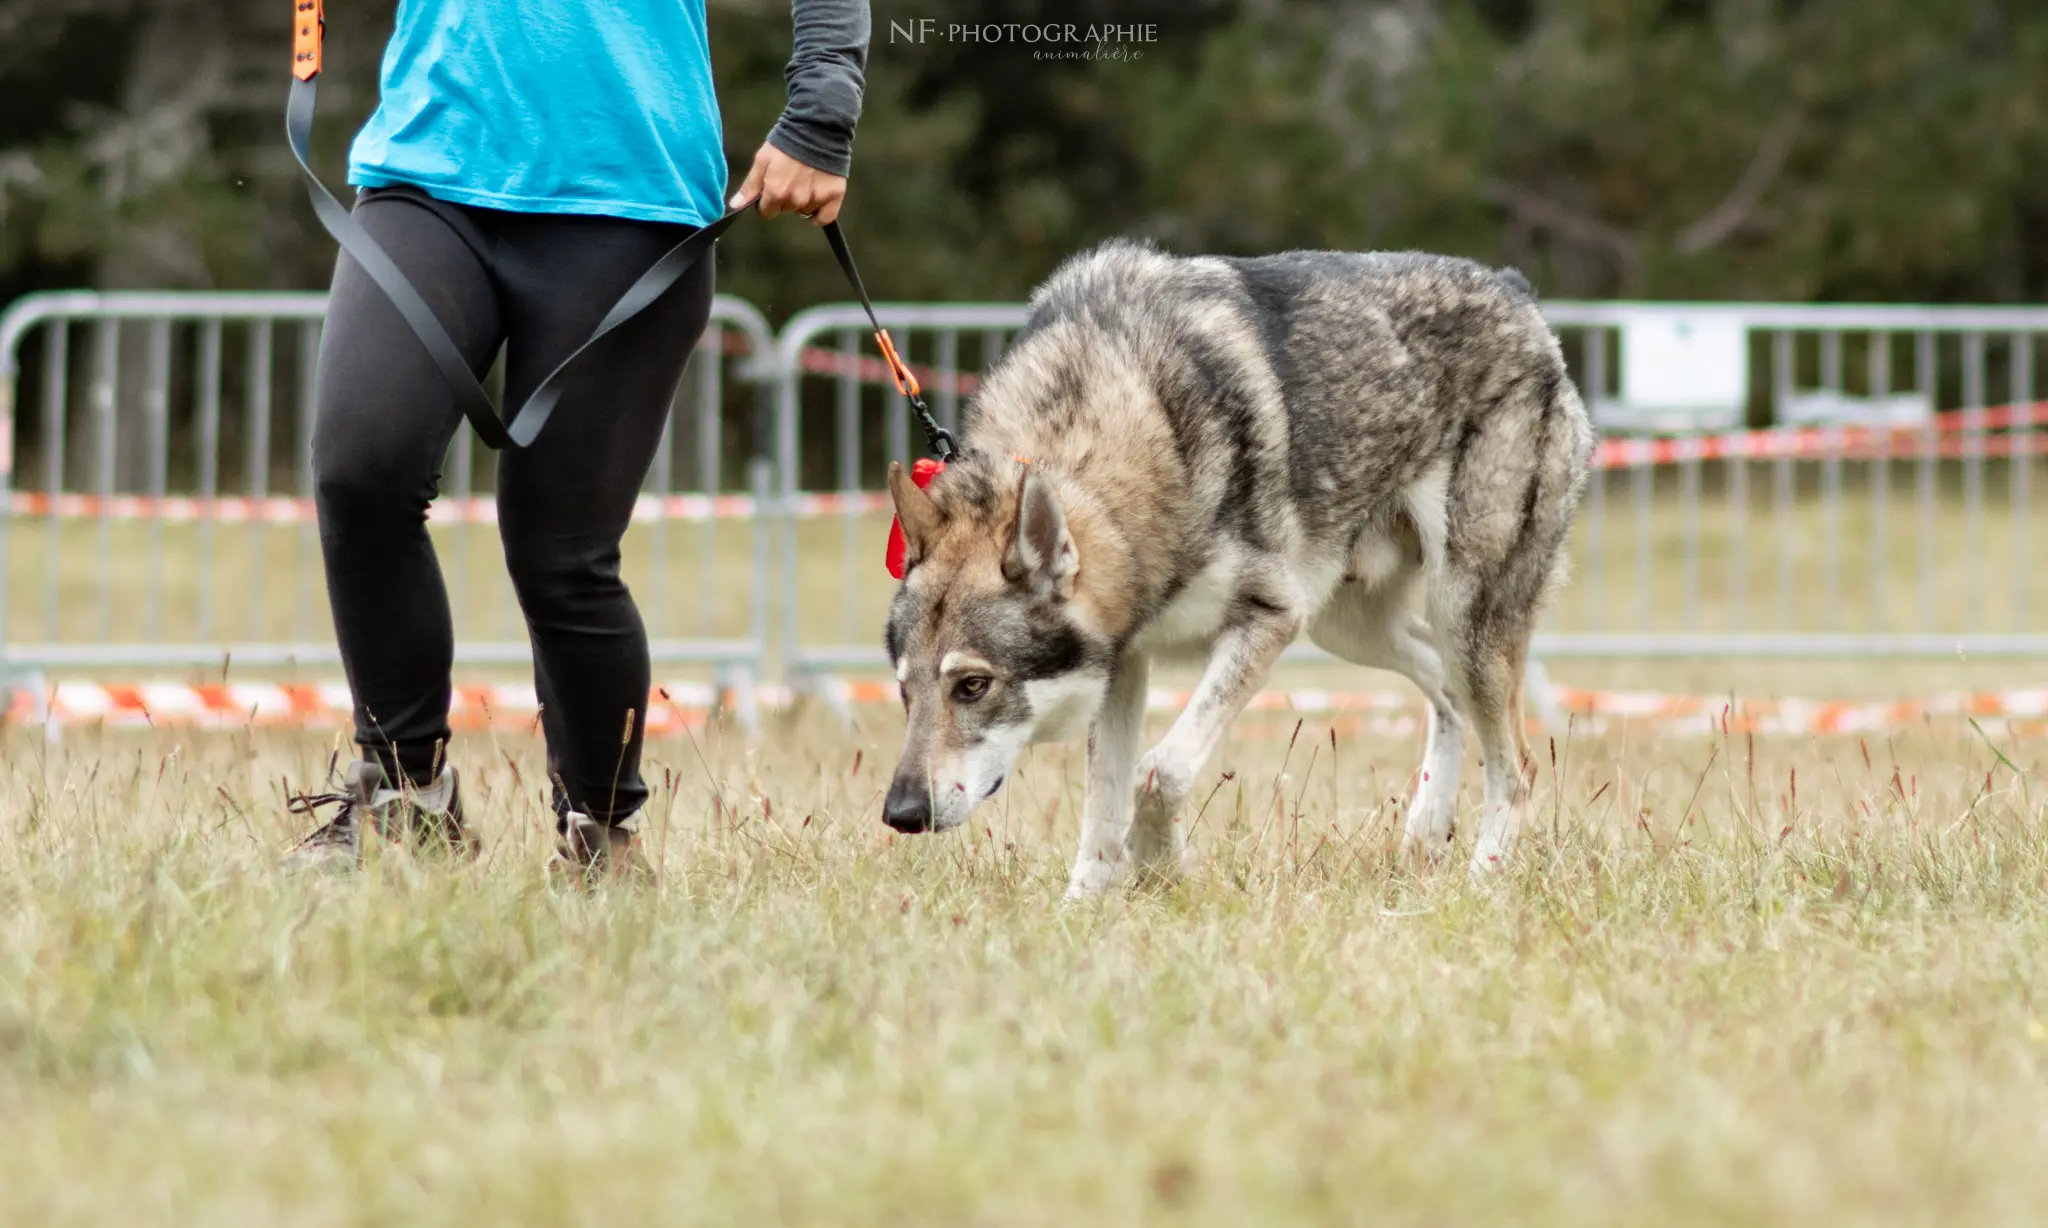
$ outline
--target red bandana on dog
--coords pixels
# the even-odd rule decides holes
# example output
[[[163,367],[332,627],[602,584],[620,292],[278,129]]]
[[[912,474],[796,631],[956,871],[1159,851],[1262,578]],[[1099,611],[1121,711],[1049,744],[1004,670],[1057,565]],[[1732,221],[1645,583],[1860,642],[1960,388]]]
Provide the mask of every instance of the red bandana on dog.
[[[899,519],[893,519],[887,544],[885,560],[889,575],[896,580],[902,580],[906,573],[907,551],[907,540]],[[913,481],[919,489],[927,488],[935,476],[945,468],[945,462],[920,457],[914,462],[911,473]]]

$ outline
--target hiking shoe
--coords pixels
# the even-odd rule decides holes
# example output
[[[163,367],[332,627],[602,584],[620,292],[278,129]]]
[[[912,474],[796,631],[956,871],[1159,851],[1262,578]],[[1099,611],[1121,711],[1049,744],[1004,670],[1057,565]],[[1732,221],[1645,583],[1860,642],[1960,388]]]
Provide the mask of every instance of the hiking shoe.
[[[371,816],[377,833],[388,841],[408,845],[417,850],[438,849],[468,854],[477,850],[464,825],[458,775],[452,767],[444,766],[433,784],[425,788],[409,785],[397,791],[397,802],[374,807]]]
[[[620,825],[607,825],[579,812],[565,811],[558,818],[558,846],[551,870],[557,878],[588,885],[604,882],[647,883],[653,880],[653,870],[641,851],[635,829],[637,816],[630,817]]]
[[[311,868],[352,869],[361,864],[363,827],[366,823],[383,838],[418,848],[441,847],[465,853],[475,850],[462,822],[458,781],[453,767],[445,767],[431,788],[393,788],[380,763],[361,759],[349,765],[343,775],[340,792],[296,796],[287,802],[291,813],[312,815],[322,806],[338,805],[333,818],[298,843],[289,854],[291,862]]]

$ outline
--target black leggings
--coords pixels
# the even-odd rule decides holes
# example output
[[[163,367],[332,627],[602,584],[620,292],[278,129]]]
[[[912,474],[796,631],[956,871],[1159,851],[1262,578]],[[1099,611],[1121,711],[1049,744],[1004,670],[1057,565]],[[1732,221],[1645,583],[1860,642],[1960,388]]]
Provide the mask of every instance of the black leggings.
[[[638,768],[651,670],[644,625],[620,574],[620,545],[688,356],[707,323],[715,276],[708,255],[658,302],[593,346],[572,371],[554,415],[531,449],[500,454],[497,487],[499,527],[509,573],[528,627],[558,812],[566,807],[615,824],[634,814],[647,798]],[[338,260],[321,348],[312,452],[319,526],[331,609],[353,698],[358,744],[393,773],[428,782],[447,743],[454,636],[448,598],[425,523],[453,431],[466,428],[449,387],[393,305],[346,254]],[[601,217],[523,214],[450,205],[405,188],[363,192],[354,213],[420,291],[480,378],[506,348],[506,404],[518,406],[549,371],[588,336],[619,295],[690,228]]]

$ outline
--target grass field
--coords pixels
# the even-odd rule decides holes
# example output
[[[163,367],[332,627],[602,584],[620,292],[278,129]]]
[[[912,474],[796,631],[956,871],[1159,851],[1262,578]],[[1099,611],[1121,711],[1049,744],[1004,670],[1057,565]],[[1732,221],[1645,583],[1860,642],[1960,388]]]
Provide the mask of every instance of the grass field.
[[[719,733],[651,746],[658,887],[585,896],[549,887],[536,745],[475,737],[457,748],[486,854],[452,867],[386,850],[357,878],[289,878],[275,859],[296,833],[281,791],[317,783],[332,747],[325,737],[74,733],[54,748],[18,729],[0,738],[0,1223],[525,1224],[2028,1224],[2048,1205],[2048,778],[2038,745],[1995,744],[1962,724],[1883,741],[1648,741],[1622,730],[1545,747],[1537,813],[1515,869],[1489,884],[1396,863],[1390,852],[1416,747],[1391,742],[1245,736],[1224,749],[1191,829],[1200,864],[1181,888],[1058,909],[1079,791],[1079,749],[1039,748],[972,834],[893,840],[875,819],[898,720],[884,712],[849,733],[800,714],[753,746]]]

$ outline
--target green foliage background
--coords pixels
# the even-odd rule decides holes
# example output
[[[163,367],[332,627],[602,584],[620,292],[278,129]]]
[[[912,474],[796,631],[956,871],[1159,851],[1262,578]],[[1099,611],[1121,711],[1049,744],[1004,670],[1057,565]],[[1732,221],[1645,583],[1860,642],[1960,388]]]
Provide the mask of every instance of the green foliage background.
[[[848,223],[878,291],[888,298],[1014,299],[1075,248],[1114,234],[1151,236],[1174,249],[1248,253],[1299,245],[1437,249],[1522,266],[1548,295],[1817,300],[2010,301],[2048,298],[2048,5],[2032,0],[1108,0],[880,0]],[[0,0],[0,301],[47,286],[320,287],[333,252],[312,221],[281,140],[289,0]],[[790,30],[787,0],[710,0],[730,161],[742,168],[779,107]],[[721,285],[781,315],[843,293],[821,242],[794,223],[742,227],[724,244]],[[392,0],[329,0],[330,44],[318,153],[337,184],[347,142],[371,103]],[[915,19],[1153,23],[1159,34],[1137,60],[1048,64],[1024,46],[909,41],[900,35]]]

